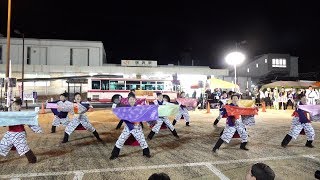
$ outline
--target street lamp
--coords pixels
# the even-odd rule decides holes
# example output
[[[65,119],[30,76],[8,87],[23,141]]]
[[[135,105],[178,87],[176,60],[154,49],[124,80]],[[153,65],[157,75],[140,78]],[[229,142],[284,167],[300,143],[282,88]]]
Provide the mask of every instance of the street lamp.
[[[227,63],[227,64],[235,66],[234,67],[234,72],[235,76],[234,81],[236,85],[237,83],[236,70],[236,66],[242,63],[245,59],[245,55],[243,53],[239,52],[232,52],[228,54],[225,58],[225,59]]]

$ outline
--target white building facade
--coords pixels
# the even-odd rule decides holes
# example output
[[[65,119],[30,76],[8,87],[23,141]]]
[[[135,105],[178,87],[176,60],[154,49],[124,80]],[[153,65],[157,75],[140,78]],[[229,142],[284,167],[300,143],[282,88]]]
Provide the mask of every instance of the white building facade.
[[[24,92],[37,92],[39,96],[44,95],[44,96],[57,95],[69,89],[65,79],[46,80],[45,78],[85,76],[89,76],[85,78],[91,81],[90,75],[120,75],[124,78],[141,79],[160,79],[165,78],[168,80],[179,80],[184,89],[181,90],[188,90],[192,93],[190,86],[200,81],[205,82],[209,78],[213,77],[222,79],[224,76],[228,76],[229,71],[226,69],[211,69],[207,66],[186,66],[164,65],[158,65],[157,61],[145,60],[122,60],[122,64],[107,64],[106,55],[102,42],[82,41],[58,40],[25,39],[24,67],[25,73]],[[11,66],[12,78],[21,79],[22,73],[22,39],[17,39],[13,38],[11,41],[11,50],[10,57],[12,65]],[[6,70],[6,38],[0,38],[0,77],[4,79]],[[82,92],[86,92],[91,88],[89,83],[81,83],[83,84],[71,83],[71,89],[78,91],[80,87]],[[17,83],[17,86],[13,90],[14,96],[18,96],[21,92],[21,83]],[[35,80],[40,78],[44,78],[41,80]]]
[[[94,41],[86,41],[64,40],[35,39],[25,38],[24,43],[24,65],[43,65],[78,66],[101,66],[107,63],[106,56],[102,42]],[[23,50],[23,38],[11,38],[10,49],[10,58],[12,64],[22,64]],[[0,38],[0,64],[5,64],[6,58],[6,38]]]

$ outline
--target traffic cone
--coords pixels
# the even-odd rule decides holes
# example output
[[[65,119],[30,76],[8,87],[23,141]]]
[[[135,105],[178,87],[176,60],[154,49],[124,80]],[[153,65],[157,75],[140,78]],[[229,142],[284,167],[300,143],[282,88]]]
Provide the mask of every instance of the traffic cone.
[[[45,114],[44,103],[42,103],[42,105],[41,109],[39,113],[41,114]]]
[[[262,104],[262,112],[266,112],[266,107],[265,102],[260,103]]]
[[[210,113],[210,104],[211,103],[207,102],[207,106],[206,110],[207,108],[207,113]]]

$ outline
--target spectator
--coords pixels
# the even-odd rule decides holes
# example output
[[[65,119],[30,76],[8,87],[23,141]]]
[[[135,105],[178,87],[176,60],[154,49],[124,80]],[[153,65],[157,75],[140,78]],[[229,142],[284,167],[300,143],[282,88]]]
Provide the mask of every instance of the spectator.
[[[163,173],[155,173],[151,175],[148,179],[149,180],[170,180],[170,178],[167,174]]]
[[[196,98],[197,96],[196,95],[196,91],[195,89],[192,95],[192,98]]]
[[[318,169],[315,173],[315,177],[316,179],[320,179],[320,171]]]
[[[252,99],[252,95],[248,88],[247,87],[244,93],[243,92],[241,99],[253,100]]]
[[[311,87],[310,85],[308,90],[306,90],[306,94],[305,94],[308,100],[308,104],[313,105],[317,104],[316,103],[316,99],[318,99],[318,95],[316,91],[314,90],[312,86]]]
[[[275,174],[273,170],[267,165],[263,163],[257,163],[253,165],[252,166],[248,172],[246,176],[246,180],[274,180],[275,178]]]
[[[265,90],[265,100],[266,106],[270,106],[270,110],[271,109],[272,103],[271,98],[272,100],[272,92],[270,88],[267,88],[266,92]]]

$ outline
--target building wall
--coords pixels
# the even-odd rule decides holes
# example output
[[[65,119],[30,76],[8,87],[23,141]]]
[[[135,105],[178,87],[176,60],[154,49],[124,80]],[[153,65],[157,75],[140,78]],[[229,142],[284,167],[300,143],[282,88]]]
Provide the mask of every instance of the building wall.
[[[275,72],[282,72],[287,73],[287,76],[291,76],[296,77],[298,76],[298,57],[294,57],[289,55],[290,54],[266,54],[257,58],[253,61],[247,64],[244,61],[244,64],[239,66],[239,68],[237,68],[237,75],[242,76],[260,77],[267,74],[272,71]],[[286,59],[286,67],[273,67],[272,64],[272,59]],[[229,74],[234,75],[233,69],[232,72]],[[248,69],[249,67],[249,71],[248,73]],[[258,68],[257,66],[258,63]]]
[[[293,77],[297,77],[299,76],[298,65],[298,57],[291,57],[290,60],[291,63],[290,68],[291,69],[290,72],[290,76]]]
[[[242,65],[241,64],[237,70],[237,75],[242,76],[246,76],[255,77],[260,76],[266,74],[269,70],[269,63],[268,56],[266,55],[264,55],[249,63],[244,62]],[[267,59],[267,61],[264,60]],[[258,68],[257,66],[258,63]],[[249,73],[248,71],[249,68]],[[268,63],[265,63],[266,62]],[[234,76],[234,73],[233,74]]]
[[[241,90],[244,90],[247,86],[247,82],[248,80],[248,85],[249,89],[252,85],[257,85],[257,83],[261,80],[259,79],[264,77],[264,76],[268,77],[272,77],[273,74],[277,76],[290,77],[298,77],[298,57],[291,56],[288,54],[265,54],[255,58],[255,60],[249,63],[245,62],[237,67],[237,77],[238,85],[240,86]],[[273,59],[286,59],[286,67],[273,67]],[[234,80],[234,70],[230,68],[230,77],[225,77],[229,82],[233,82]],[[249,73],[248,71],[249,68]]]
[[[104,62],[108,62],[102,58],[106,58],[102,42],[88,41],[81,41],[59,40],[32,39],[31,39],[25,39],[25,50],[24,54],[25,64],[29,64],[40,65],[68,65],[72,64],[75,66],[102,66]],[[22,52],[23,48],[22,43],[22,39],[12,38],[10,48],[10,58],[13,64],[22,64]],[[5,51],[7,47],[6,43],[6,39],[0,37],[0,46],[2,46],[2,63],[5,63],[6,57]]]

